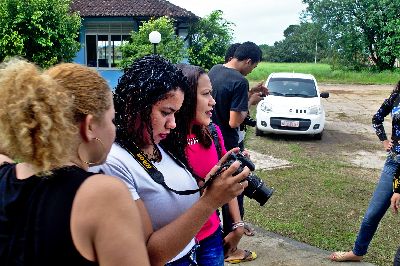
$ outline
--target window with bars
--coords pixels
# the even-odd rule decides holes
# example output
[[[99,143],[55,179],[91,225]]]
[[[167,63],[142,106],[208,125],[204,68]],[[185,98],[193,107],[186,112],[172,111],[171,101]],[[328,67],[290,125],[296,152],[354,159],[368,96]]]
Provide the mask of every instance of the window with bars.
[[[127,43],[130,37],[130,33],[134,28],[133,22],[129,23],[93,23],[85,25],[86,31],[85,41],[86,53],[86,63],[88,67],[110,68],[114,68],[118,67],[118,63],[122,60],[122,53],[120,48],[122,44]]]

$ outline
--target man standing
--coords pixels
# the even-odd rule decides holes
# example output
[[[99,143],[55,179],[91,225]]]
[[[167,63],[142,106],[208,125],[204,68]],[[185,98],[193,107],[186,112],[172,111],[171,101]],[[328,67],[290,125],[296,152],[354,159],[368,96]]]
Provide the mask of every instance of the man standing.
[[[262,51],[257,45],[251,42],[246,42],[240,45],[234,44],[228,49],[224,65],[214,65],[209,72],[209,76],[212,84],[213,90],[212,94],[216,102],[214,109],[212,120],[220,127],[224,140],[225,148],[229,150],[239,145],[239,127],[242,123],[248,114],[249,106],[257,104],[268,91],[260,82],[256,87],[249,91],[249,84],[245,76],[249,74],[258,64],[262,58]],[[242,221],[244,213],[243,204],[243,194],[238,197],[238,205],[240,212],[240,216],[236,214],[236,210],[231,209],[226,205],[222,208],[224,227],[225,243],[238,243],[243,233],[242,229],[240,234],[232,231],[238,229],[237,224],[244,225]],[[248,261],[256,258],[256,253],[237,249],[237,245],[232,245],[227,247],[226,258],[226,262]],[[233,56],[228,54],[234,50]],[[231,238],[237,239],[230,242]]]
[[[212,118],[214,123],[220,126],[224,139],[225,146],[227,150],[238,147],[239,139],[238,130],[240,125],[244,120],[248,114],[249,106],[257,104],[261,100],[263,95],[267,92],[266,88],[260,84],[249,92],[249,84],[245,76],[249,74],[258,64],[261,60],[262,56],[262,51],[255,43],[249,42],[245,42],[237,48],[232,59],[223,65],[214,65],[209,72],[209,76],[213,87],[213,96],[216,102]]]

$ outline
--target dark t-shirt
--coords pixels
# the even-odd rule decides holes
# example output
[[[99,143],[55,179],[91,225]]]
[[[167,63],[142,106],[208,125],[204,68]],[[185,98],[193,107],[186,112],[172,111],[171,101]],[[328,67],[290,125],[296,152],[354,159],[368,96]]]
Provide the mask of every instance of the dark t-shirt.
[[[223,135],[225,146],[227,150],[237,147],[239,138],[238,133],[238,128],[230,128],[229,123],[230,111],[243,112],[248,111],[248,96],[249,84],[246,78],[238,71],[234,69],[225,67],[225,66],[219,64],[212,67],[209,72],[209,76],[212,84],[213,90],[212,94],[216,102],[214,109],[212,118],[213,122],[219,126]]]
[[[82,183],[93,174],[74,166],[61,168],[53,171],[51,175],[43,177],[33,176],[21,180],[16,178],[15,164],[2,164],[0,170],[0,264],[6,266],[48,266],[52,265],[63,266],[71,265],[80,266],[98,265],[99,264],[85,259],[76,248],[72,239],[70,227],[70,219],[73,201],[76,193]]]

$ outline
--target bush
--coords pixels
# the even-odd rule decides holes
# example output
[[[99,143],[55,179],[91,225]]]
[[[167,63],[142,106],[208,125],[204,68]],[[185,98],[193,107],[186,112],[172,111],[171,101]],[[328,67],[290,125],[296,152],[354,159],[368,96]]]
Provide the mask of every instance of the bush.
[[[153,31],[158,31],[161,35],[161,41],[157,46],[157,53],[168,59],[173,63],[181,62],[186,54],[186,50],[184,48],[184,41],[178,36],[174,32],[173,20],[166,17],[162,17],[157,19],[152,19],[148,22],[144,22],[142,26],[140,26],[138,32],[132,31],[129,42],[121,46],[122,56],[123,58],[120,64],[121,69],[129,66],[135,59],[140,58],[153,52],[153,44],[150,43],[149,38],[149,33]]]
[[[8,0],[2,0],[0,3],[0,60],[13,56],[21,56],[43,67],[48,67],[62,61],[72,61],[80,47],[79,41],[77,41],[81,24],[81,19],[78,14],[69,12],[71,2],[68,0],[32,0],[28,1]]]

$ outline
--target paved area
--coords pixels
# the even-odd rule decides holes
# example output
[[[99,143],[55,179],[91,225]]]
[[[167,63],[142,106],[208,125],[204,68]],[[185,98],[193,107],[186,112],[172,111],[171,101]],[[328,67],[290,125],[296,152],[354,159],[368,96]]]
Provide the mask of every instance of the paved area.
[[[389,85],[348,85],[320,84],[320,91],[330,91],[330,98],[322,100],[326,111],[326,129],[324,139],[318,142],[317,148],[322,149],[328,147],[327,152],[342,153],[340,149],[333,148],[360,141],[360,135],[363,136],[362,142],[375,144],[378,140],[371,126],[371,118],[394,87]],[[314,247],[264,230],[252,224],[256,231],[256,235],[252,237],[243,236],[239,246],[256,252],[258,257],[255,261],[242,263],[234,265],[257,266],[317,266],[321,265],[344,266],[370,266],[375,264],[363,262],[346,262],[340,263],[330,261],[328,257],[331,252]],[[352,150],[342,154],[351,162],[362,167],[373,168],[381,168],[385,158],[385,152],[377,151],[372,152],[364,150],[356,151]],[[288,161],[252,151],[250,151],[251,159],[256,165],[257,169],[271,169],[291,166]],[[385,127],[389,128],[390,119],[385,119]],[[362,100],[360,100],[360,92],[362,92]],[[232,266],[226,262],[225,266]]]
[[[255,260],[250,262],[246,262],[238,264],[231,264],[225,263],[225,266],[235,265],[256,266],[315,266],[324,265],[341,266],[345,265],[350,266],[373,266],[374,264],[363,262],[348,262],[344,263],[332,262],[327,258],[331,252],[319,249],[315,247],[269,232],[252,225],[255,230],[255,236],[250,237],[246,236],[243,237],[240,243],[240,247],[248,249],[256,252],[259,257]]]

